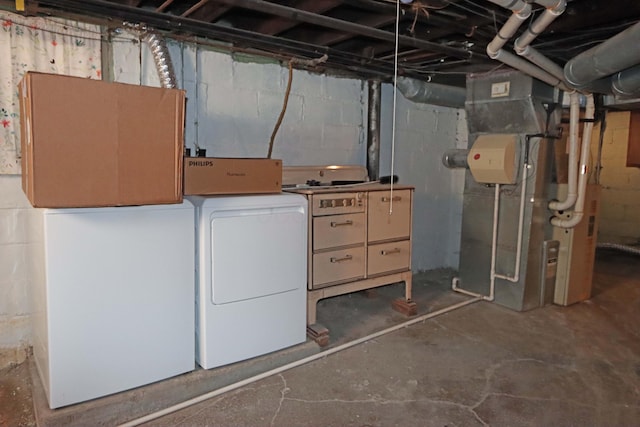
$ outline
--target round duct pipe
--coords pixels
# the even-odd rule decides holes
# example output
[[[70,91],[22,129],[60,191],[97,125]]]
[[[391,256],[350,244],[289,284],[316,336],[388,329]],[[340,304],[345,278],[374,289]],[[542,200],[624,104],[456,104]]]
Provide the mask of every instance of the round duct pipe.
[[[597,80],[634,66],[640,64],[640,49],[636,49],[640,42],[640,22],[629,28],[595,47],[588,50],[578,55],[567,62],[564,68],[564,74],[567,82],[575,88],[582,88]]]
[[[445,151],[442,157],[442,162],[444,166],[450,169],[464,168],[468,168],[468,159],[469,149],[451,149],[446,151]]]
[[[466,89],[458,87],[434,83],[423,82],[415,79],[400,76],[397,80],[397,87],[405,98],[414,102],[456,108],[460,108],[464,107],[466,96]]]

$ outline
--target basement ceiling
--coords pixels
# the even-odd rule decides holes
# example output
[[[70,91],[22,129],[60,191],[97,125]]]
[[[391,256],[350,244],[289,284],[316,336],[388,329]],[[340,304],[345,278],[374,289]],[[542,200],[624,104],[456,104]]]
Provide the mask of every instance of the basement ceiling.
[[[123,21],[140,22],[164,32],[169,36],[198,36],[228,43],[231,49],[247,50],[282,58],[315,59],[327,55],[326,62],[317,67],[319,71],[331,70],[350,73],[365,78],[391,79],[394,72],[394,51],[396,20],[396,0],[287,0],[273,1],[251,0],[46,0],[34,2],[27,1],[27,14],[46,13],[65,16],[78,14],[107,20],[110,26],[119,26]],[[399,37],[398,74],[436,82],[463,85],[465,73],[489,71],[501,65],[487,58],[485,48],[512,12],[486,0],[405,0],[401,6],[398,28]],[[640,0],[568,0],[566,9],[531,45],[562,67],[573,56],[604,41],[640,20]],[[538,17],[544,8],[532,2],[533,11],[529,22]],[[506,47],[512,49],[512,40]]]

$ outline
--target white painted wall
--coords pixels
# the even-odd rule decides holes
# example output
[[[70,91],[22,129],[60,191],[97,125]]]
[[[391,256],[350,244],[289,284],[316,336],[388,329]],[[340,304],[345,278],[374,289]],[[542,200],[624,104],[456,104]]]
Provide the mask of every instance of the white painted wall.
[[[234,60],[231,56],[207,49],[196,50],[192,45],[169,44],[180,85],[187,90],[186,146],[193,148],[197,141],[211,156],[266,156],[269,138],[281,108],[288,75],[287,68],[271,62],[260,64]],[[445,169],[439,161],[443,150],[452,147],[466,147],[466,125],[463,111],[412,103],[399,96],[395,172],[403,182],[417,186],[414,213],[414,270],[442,267],[457,267],[463,178],[463,173]],[[362,165],[366,163],[366,121],[367,99],[366,83],[359,80],[325,76],[295,70],[287,113],[275,143],[274,158],[282,158],[285,165],[349,164]],[[22,192],[20,176],[0,176],[0,367],[23,360],[30,340],[28,286],[26,229],[31,208]],[[114,74],[117,81],[158,86],[157,73],[147,49],[128,40],[114,42]],[[391,86],[383,85],[381,168],[384,175],[390,173]]]
[[[32,208],[23,193],[21,187],[21,177],[16,175],[0,175],[0,369],[10,363],[21,362],[26,356],[26,350],[30,342],[30,327],[29,320],[30,306],[28,296],[27,241],[28,218]]]
[[[413,221],[413,246],[412,267],[414,272],[443,267],[458,268],[464,179],[464,170],[451,170],[444,167],[441,160],[443,153],[449,148],[467,148],[467,130],[465,110],[416,103],[407,100],[398,92],[397,96],[394,168],[393,174],[398,175],[400,184],[415,185]],[[382,85],[381,132],[381,152],[380,165],[381,175],[391,175],[393,85]]]

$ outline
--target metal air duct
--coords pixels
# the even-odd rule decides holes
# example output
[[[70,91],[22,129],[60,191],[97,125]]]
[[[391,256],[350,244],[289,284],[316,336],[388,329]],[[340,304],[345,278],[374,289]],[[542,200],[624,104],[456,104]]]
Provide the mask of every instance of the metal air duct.
[[[422,82],[415,79],[400,76],[397,80],[397,87],[406,99],[419,103],[423,103],[454,108],[460,108],[464,107],[466,98],[466,91],[464,88],[434,83]]]
[[[640,43],[640,23],[638,23],[597,46],[578,55],[567,62],[564,68],[565,79],[572,86],[578,88],[586,88],[599,79],[640,64],[640,51],[637,47]],[[638,81],[637,70],[629,72],[631,81]]]

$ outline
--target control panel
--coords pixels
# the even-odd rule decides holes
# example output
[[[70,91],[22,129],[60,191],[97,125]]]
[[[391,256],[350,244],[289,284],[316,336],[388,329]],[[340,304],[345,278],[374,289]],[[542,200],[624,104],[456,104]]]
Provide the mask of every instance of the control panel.
[[[325,215],[330,215],[346,213],[364,212],[365,206],[365,193],[359,192],[354,193],[335,193],[323,195],[315,195],[313,199],[314,203],[312,208],[314,216]]]

